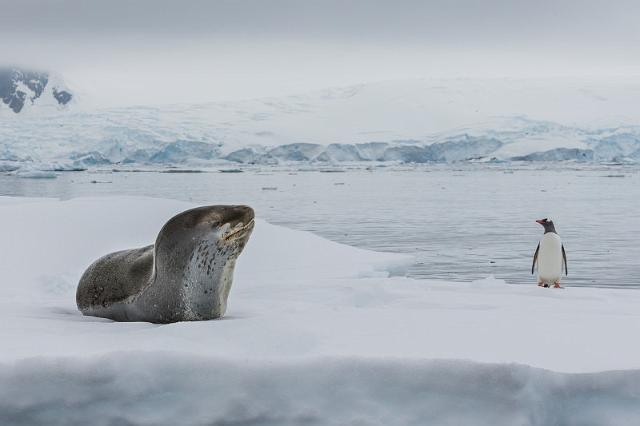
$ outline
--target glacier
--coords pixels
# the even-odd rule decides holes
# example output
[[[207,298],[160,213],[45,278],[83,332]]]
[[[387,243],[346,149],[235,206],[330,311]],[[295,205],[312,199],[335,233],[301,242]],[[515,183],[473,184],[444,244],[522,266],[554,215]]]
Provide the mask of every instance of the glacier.
[[[74,170],[107,166],[190,167],[217,167],[221,165],[276,165],[299,164],[322,167],[327,165],[380,163],[443,163],[501,161],[547,162],[552,161],[637,163],[640,159],[640,115],[636,112],[634,90],[640,88],[639,81],[585,82],[551,81],[537,84],[513,80],[445,81],[418,80],[414,81],[373,83],[284,97],[189,105],[129,106],[105,109],[84,106],[78,101],[63,110],[32,107],[25,113],[15,114],[6,108],[0,111],[0,169],[4,172],[20,169],[43,169]],[[545,102],[545,96],[553,97],[554,103]]]

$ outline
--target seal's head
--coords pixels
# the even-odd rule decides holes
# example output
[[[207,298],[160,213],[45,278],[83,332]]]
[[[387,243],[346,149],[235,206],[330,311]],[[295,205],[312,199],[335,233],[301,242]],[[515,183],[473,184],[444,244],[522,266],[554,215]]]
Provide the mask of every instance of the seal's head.
[[[244,248],[254,227],[254,210],[247,206],[218,205],[195,208],[179,214],[168,221],[158,235],[155,245],[155,259],[154,272],[157,280],[166,281],[165,287],[171,288],[175,282],[181,283],[180,296],[187,312],[186,317],[193,320],[216,318],[225,314],[227,297],[231,286],[236,259]]]
[[[190,245],[202,240],[214,242],[219,246],[235,246],[241,251],[249,238],[254,226],[254,212],[251,207],[239,205],[216,205],[195,208],[181,213],[170,219],[161,230],[156,241],[156,249],[161,248],[171,251],[179,246]]]

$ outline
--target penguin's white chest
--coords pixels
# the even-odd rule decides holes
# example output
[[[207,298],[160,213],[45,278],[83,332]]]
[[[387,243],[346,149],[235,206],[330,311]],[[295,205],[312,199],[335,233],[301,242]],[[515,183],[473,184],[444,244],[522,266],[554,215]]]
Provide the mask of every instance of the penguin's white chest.
[[[560,281],[562,274],[562,264],[563,260],[562,251],[562,243],[560,237],[556,233],[548,232],[541,238],[538,254],[538,274],[539,280],[551,284]]]

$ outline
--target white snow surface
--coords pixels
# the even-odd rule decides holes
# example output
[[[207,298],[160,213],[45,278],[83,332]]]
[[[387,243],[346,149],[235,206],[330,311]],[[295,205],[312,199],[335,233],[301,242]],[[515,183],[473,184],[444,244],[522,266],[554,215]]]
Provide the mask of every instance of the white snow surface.
[[[220,320],[171,324],[123,323],[80,315],[75,306],[75,289],[80,275],[93,260],[108,252],[151,244],[164,221],[193,205],[183,202],[146,198],[26,199],[2,197],[0,201],[1,244],[0,355],[0,424],[26,424],[203,424],[230,425],[351,424],[609,424],[637,424],[640,420],[640,291],[590,288],[543,289],[536,286],[515,286],[492,278],[464,284],[410,279],[398,275],[412,259],[403,255],[371,252],[334,243],[309,233],[292,230],[257,220],[255,231],[238,262],[226,316]]]

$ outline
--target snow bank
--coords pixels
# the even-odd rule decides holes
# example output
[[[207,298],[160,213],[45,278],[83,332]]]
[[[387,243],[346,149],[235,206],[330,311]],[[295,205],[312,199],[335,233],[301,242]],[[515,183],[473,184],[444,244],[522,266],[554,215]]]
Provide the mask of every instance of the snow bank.
[[[556,373],[514,364],[480,364],[462,361],[432,361],[410,362],[363,360],[324,360],[313,362],[258,364],[164,354],[136,353],[120,353],[85,361],[66,359],[31,359],[0,368],[0,422],[6,426],[21,424],[73,425],[154,425],[158,424],[201,425],[419,425],[426,424],[449,425],[636,425],[640,418],[640,372],[614,372],[578,375]]]
[[[558,291],[529,286],[513,286],[492,278],[463,284],[418,280],[387,276],[411,262],[407,256],[372,252],[334,243],[308,233],[275,226],[259,220],[247,247],[238,260],[227,316],[223,320],[162,326],[140,323],[117,323],[80,315],[75,305],[75,288],[84,269],[104,253],[150,244],[167,218],[193,205],[177,201],[124,197],[68,200],[0,198],[0,222],[3,226],[0,244],[0,341],[8,342],[0,353],[0,362],[36,356],[94,356],[116,351],[162,351],[170,348],[181,352],[235,359],[274,359],[308,357],[373,357],[466,359],[490,363],[513,362],[565,372],[585,372],[640,368],[640,346],[627,337],[640,334],[640,291],[572,287]]]

